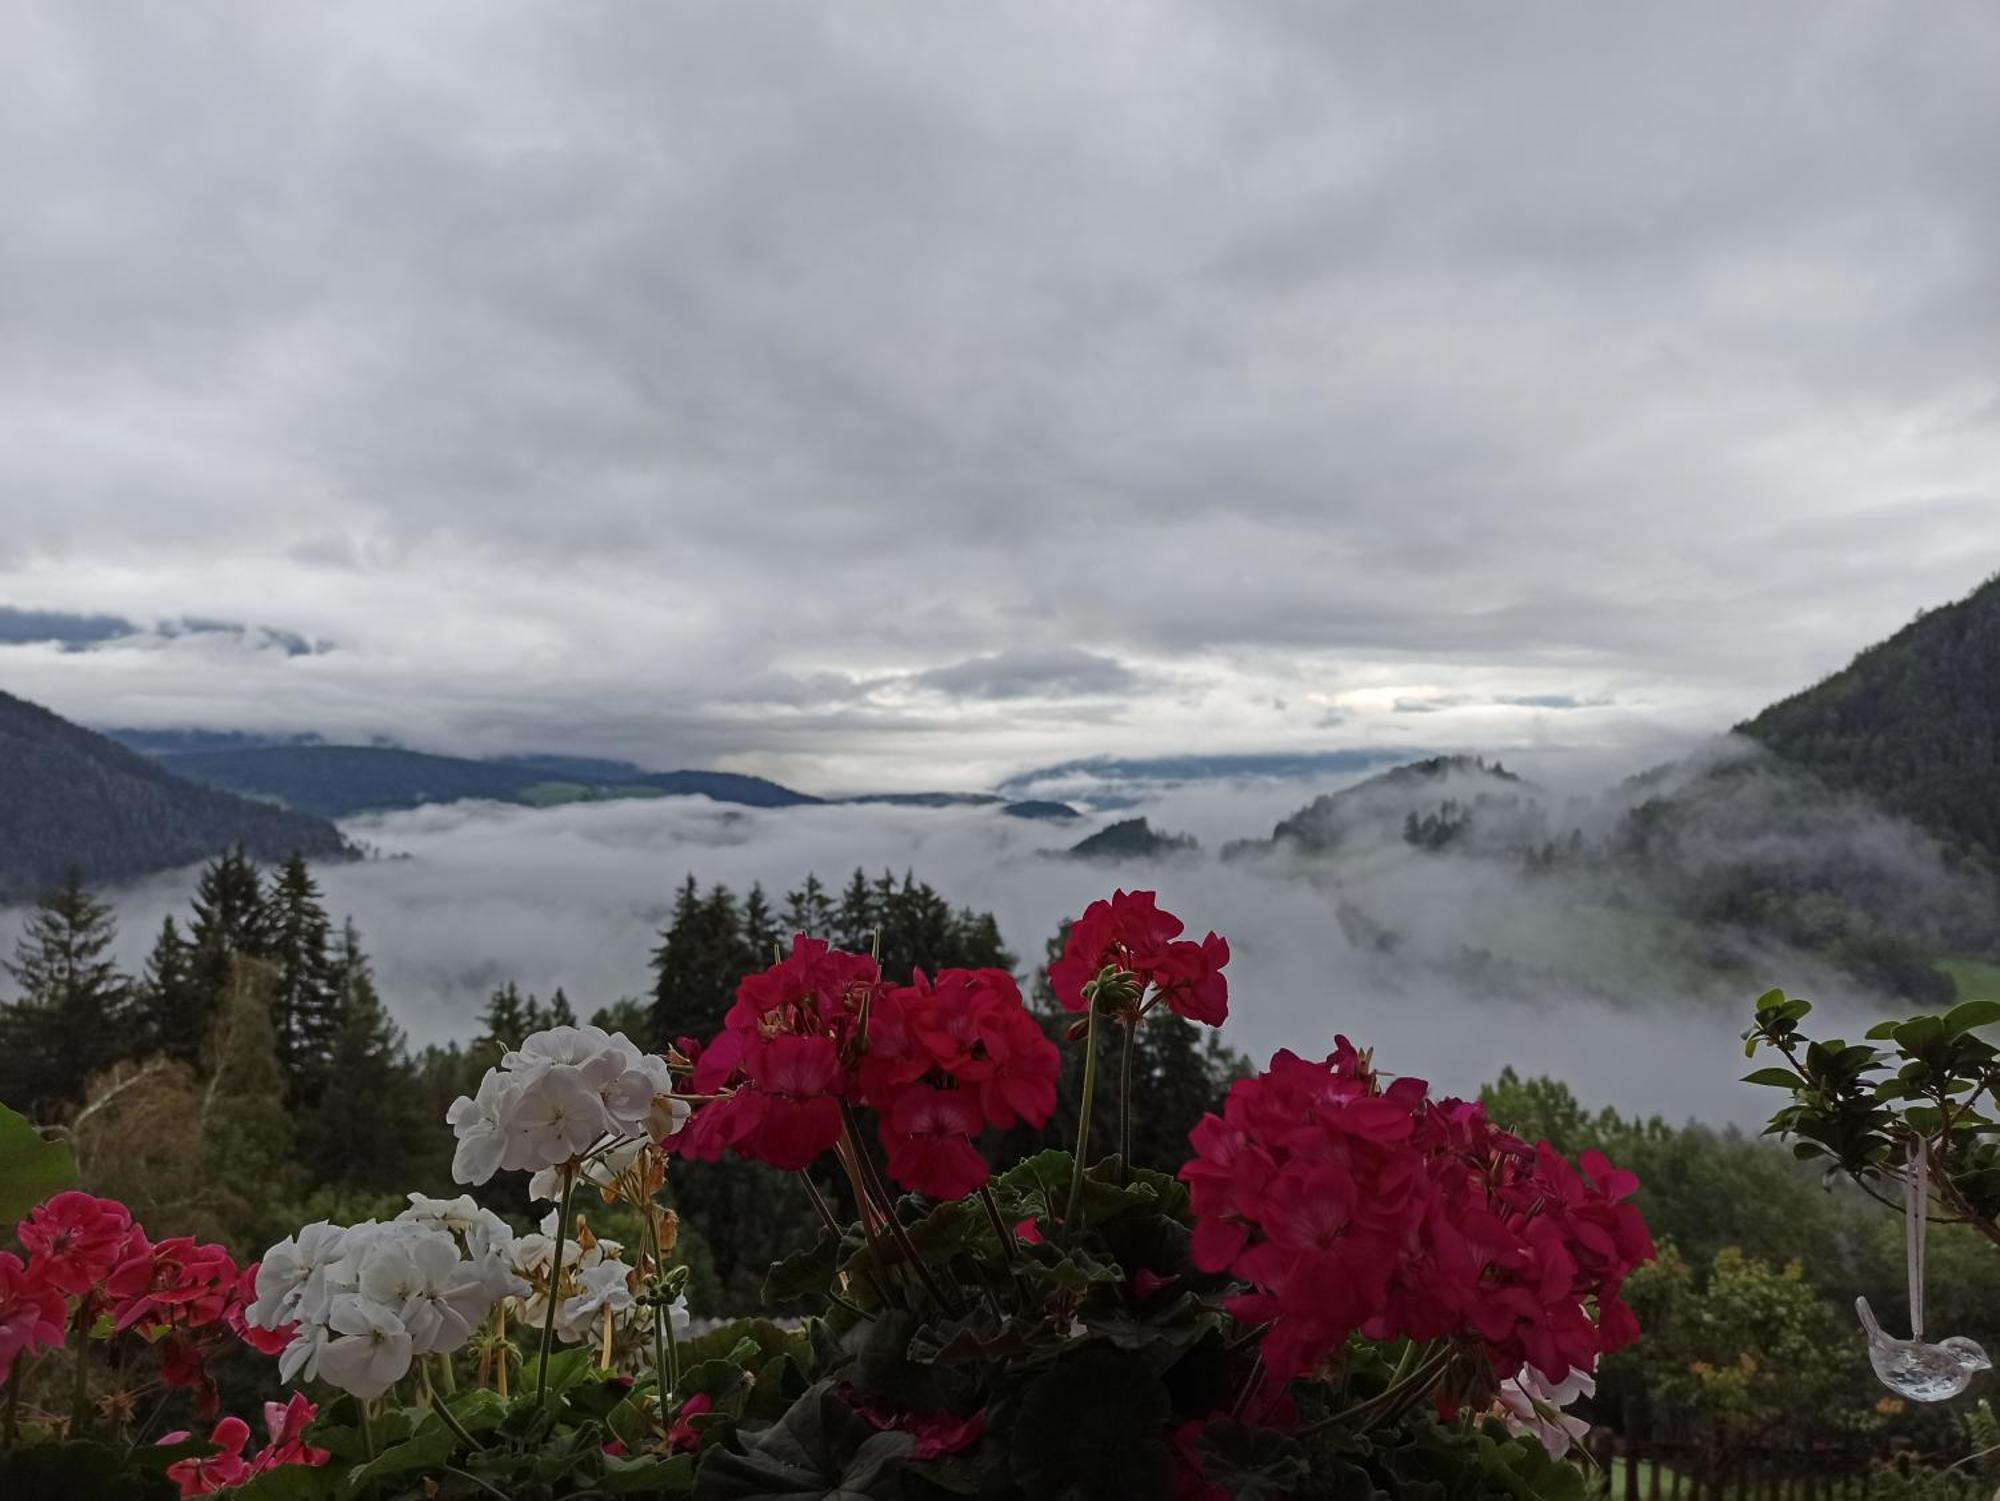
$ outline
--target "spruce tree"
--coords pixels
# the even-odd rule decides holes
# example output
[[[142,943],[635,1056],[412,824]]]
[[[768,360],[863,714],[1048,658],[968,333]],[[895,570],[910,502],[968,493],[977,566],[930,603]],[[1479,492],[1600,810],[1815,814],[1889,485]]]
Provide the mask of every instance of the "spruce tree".
[[[862,869],[857,867],[842,894],[833,915],[832,940],[835,946],[853,952],[867,952],[880,925],[881,917],[875,902],[875,893]]]
[[[702,898],[691,877],[679,894],[672,918],[653,957],[655,979],[651,1042],[661,1048],[683,1035],[706,1041],[719,1027],[743,975],[770,962],[752,955],[744,935],[741,911],[729,889],[717,884]]]
[[[343,998],[336,992],[333,956],[329,950],[330,926],[317,886],[302,855],[295,853],[272,878],[264,910],[266,952],[277,973],[270,1012],[278,1059],[287,1077],[288,1099],[296,1105],[309,1105],[318,1098],[335,1035],[341,1024],[339,1009]]]
[[[199,1064],[206,1042],[232,984],[237,957],[263,958],[269,950],[269,924],[262,884],[254,864],[240,846],[209,863],[198,878],[191,931],[193,950],[188,1012],[164,1020],[169,1024],[159,1042],[170,1055]]]
[[[179,1022],[194,1005],[193,948],[171,915],[164,917],[135,995],[135,1039],[141,1052],[165,1052]]]
[[[414,1077],[401,1032],[384,1009],[353,923],[347,923],[334,969],[337,988],[337,1021],[324,1071],[324,1086],[308,1118],[302,1156],[316,1182],[337,1182],[386,1191],[403,1188],[423,1123],[418,1117]]]
[[[479,1060],[481,1069],[495,1065],[503,1053],[518,1047],[531,1030],[526,1004],[516,984],[509,981],[491,992],[482,1020],[483,1031],[473,1045],[472,1055]]]
[[[831,939],[835,924],[833,909],[825,887],[814,874],[809,873],[800,888],[787,894],[783,925],[785,938],[798,933],[824,939]]]
[[[549,1006],[545,1026],[576,1026],[576,1014],[562,987],[558,986],[553,995]]]
[[[120,1057],[138,1050],[130,1004],[130,982],[107,956],[116,936],[111,909],[89,893],[74,870],[37,907],[5,968],[22,991],[18,1000],[6,1010],[0,1030],[0,1098],[25,1113],[45,1118],[65,1105],[81,1101],[88,1078]]]
[[[787,936],[780,933],[777,921],[761,883],[753,883],[743,903],[741,918],[741,929],[744,947],[752,965],[761,968],[771,963]]]

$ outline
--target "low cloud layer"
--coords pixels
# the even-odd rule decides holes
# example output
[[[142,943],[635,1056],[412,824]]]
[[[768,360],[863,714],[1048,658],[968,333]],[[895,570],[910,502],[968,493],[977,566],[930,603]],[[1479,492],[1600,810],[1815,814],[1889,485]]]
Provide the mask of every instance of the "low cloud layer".
[[[877,9],[423,5],[152,7],[32,0],[12,10],[0,67],[0,602],[36,615],[256,622],[262,636],[0,637],[0,685],[92,723],[322,734],[476,754],[559,748],[766,773],[816,789],[976,784],[1083,754],[1297,750],[1418,739],[1441,745],[1609,745],[1729,723],[1979,580],[1995,566],[2000,199],[1985,189],[2000,123],[2000,14],[1969,2],[1927,12],[1810,0],[1625,9],[1143,3]]]
[[[1737,1081],[1745,994],[1689,991],[1636,936],[1595,929],[1587,958],[1601,978],[1509,996],[1455,975],[1449,956],[1464,946],[1569,948],[1580,935],[1564,891],[1526,888],[1506,870],[1418,857],[1396,843],[1354,876],[1378,912],[1393,912],[1414,936],[1396,955],[1380,953],[1340,918],[1341,893],[1305,879],[1214,859],[1224,840],[1263,832],[1302,801],[1297,783],[1189,784],[1153,796],[1142,809],[1157,826],[1193,831],[1207,848],[1201,856],[1115,870],[1047,857],[1081,832],[1010,819],[989,808],[806,807],[768,811],[721,808],[698,798],[586,805],[544,811],[467,803],[359,820],[348,826],[378,857],[320,871],[330,909],[358,920],[394,1012],[419,1044],[472,1035],[486,992],[509,978],[545,995],[561,984],[584,1010],[649,987],[648,958],[675,888],[689,873],[742,890],[756,880],[778,895],[812,870],[836,885],[853,869],[914,871],[955,902],[993,911],[1025,970],[1061,921],[1116,884],[1150,885],[1199,932],[1213,927],[1232,941],[1232,1017],[1224,1036],[1258,1061],[1278,1047],[1323,1051],[1337,1031],[1377,1047],[1385,1068],[1424,1075],[1453,1090],[1470,1091],[1508,1065],[1567,1078],[1587,1102],[1678,1117],[1750,1121],[1769,1103]],[[191,877],[183,872],[122,895],[123,957],[136,966],[163,914],[184,912]],[[1855,1000],[1815,967],[1773,955],[1769,979],[1843,1008]],[[10,946],[23,914],[0,911],[0,944]]]

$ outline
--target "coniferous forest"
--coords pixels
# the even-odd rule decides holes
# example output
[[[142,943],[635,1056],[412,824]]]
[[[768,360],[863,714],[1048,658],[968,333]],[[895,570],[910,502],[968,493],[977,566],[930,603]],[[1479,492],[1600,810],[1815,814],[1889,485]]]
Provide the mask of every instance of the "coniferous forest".
[[[217,1240],[248,1256],[301,1222],[394,1213],[410,1189],[443,1194],[452,1187],[449,1144],[432,1127],[506,1050],[543,1028],[589,1021],[655,1050],[716,1032],[743,976],[765,966],[800,932],[857,952],[879,952],[884,973],[1017,967],[991,914],[958,907],[913,874],[855,872],[837,891],[811,873],[775,901],[759,884],[739,893],[688,877],[678,890],[634,994],[579,1005],[560,988],[541,998],[508,981],[493,989],[473,1036],[412,1050],[376,988],[362,933],[327,911],[307,860],[298,855],[264,868],[237,848],[201,869],[184,918],[166,917],[138,974],[123,973],[110,957],[116,935],[113,908],[73,874],[42,897],[5,967],[13,985],[0,1008],[0,1098],[73,1140],[86,1184],[126,1201],[150,1228]],[[673,1176],[690,1259],[702,1272],[701,1304],[712,1313],[755,1310],[768,1266],[811,1238],[795,1185],[759,1164],[684,1162]],[[1136,1161],[1176,1164],[1190,1128],[1245,1068],[1242,1059],[1176,1017],[1141,1032],[1133,1066],[1154,1101],[1135,1139]],[[1044,960],[1030,993],[1043,1028],[1057,1040],[1070,1020],[1048,991]],[[1074,1048],[1066,1050],[1056,1123],[1073,1130],[1080,1081]],[[1013,1162],[1037,1133],[1016,1130],[981,1143],[994,1163]],[[1097,1125],[1111,1130],[1111,1101],[1098,1097]]]

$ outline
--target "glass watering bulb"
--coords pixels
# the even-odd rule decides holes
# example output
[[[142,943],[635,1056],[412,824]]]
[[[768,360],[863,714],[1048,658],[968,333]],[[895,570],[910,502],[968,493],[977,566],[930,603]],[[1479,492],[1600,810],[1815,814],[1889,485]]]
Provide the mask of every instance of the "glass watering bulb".
[[[1990,1368],[1992,1363],[1980,1345],[1966,1337],[1950,1337],[1932,1345],[1923,1339],[1923,1286],[1928,1213],[1928,1145],[1920,1135],[1913,1144],[1906,1176],[1906,1252],[1912,1331],[1910,1339],[1897,1339],[1882,1329],[1864,1297],[1857,1297],[1856,1309],[1867,1336],[1871,1364],[1881,1382],[1896,1394],[1922,1402],[1942,1401],[1963,1393],[1976,1372]]]

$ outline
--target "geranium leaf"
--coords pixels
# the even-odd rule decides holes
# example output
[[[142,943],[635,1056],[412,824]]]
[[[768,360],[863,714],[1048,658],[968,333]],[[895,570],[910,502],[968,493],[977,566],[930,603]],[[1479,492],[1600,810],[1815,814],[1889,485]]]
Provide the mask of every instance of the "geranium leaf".
[[[33,1207],[54,1194],[76,1186],[77,1178],[74,1156],[67,1143],[43,1138],[26,1118],[4,1105],[0,1105],[0,1222],[10,1224],[26,1216]]]

